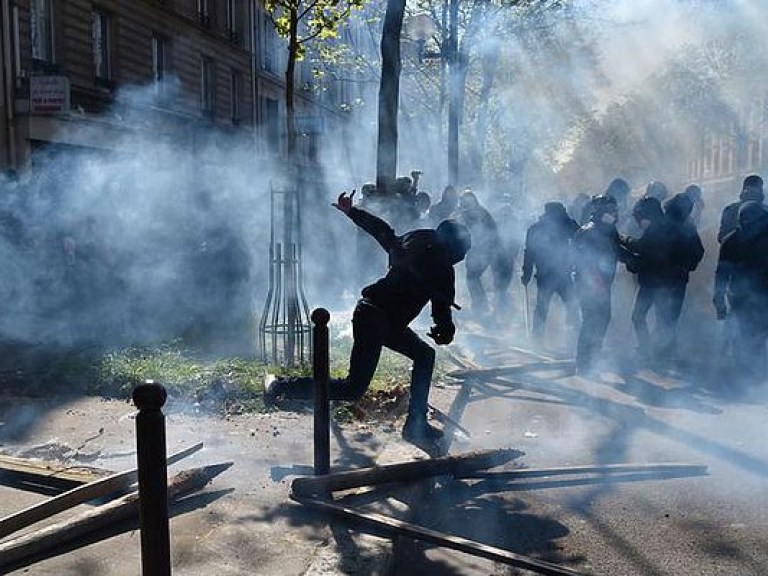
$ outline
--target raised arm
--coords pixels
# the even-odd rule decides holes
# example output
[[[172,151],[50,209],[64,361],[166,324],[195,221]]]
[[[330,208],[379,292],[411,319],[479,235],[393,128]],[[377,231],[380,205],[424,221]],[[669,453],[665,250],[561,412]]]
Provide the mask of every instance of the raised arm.
[[[387,251],[392,247],[396,239],[395,231],[385,221],[362,209],[353,207],[352,203],[355,192],[355,191],[348,195],[342,191],[333,207],[334,206],[345,214],[359,227],[370,235]]]

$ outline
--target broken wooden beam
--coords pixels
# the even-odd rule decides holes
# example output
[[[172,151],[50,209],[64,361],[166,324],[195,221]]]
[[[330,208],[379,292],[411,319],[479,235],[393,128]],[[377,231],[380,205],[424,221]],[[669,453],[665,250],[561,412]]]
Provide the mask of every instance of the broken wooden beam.
[[[139,495],[137,491],[66,520],[26,534],[15,539],[0,544],[0,571],[9,566],[17,567],[24,560],[55,549],[76,539],[117,522],[132,519],[138,519]],[[201,489],[217,476],[232,466],[232,462],[228,462],[180,472],[169,480],[168,488],[169,500],[179,498]]]
[[[400,535],[463,552],[527,570],[540,574],[554,576],[581,576],[582,573],[551,563],[515,553],[459,536],[451,535],[420,526],[377,513],[360,511],[318,498],[302,498],[291,495],[294,500],[310,507],[332,513],[394,535]]]
[[[107,496],[115,492],[126,489],[136,482],[138,470],[134,469],[114,474],[79,486],[39,503],[0,519],[0,539],[37,522],[87,501]],[[198,443],[184,450],[178,452],[168,457],[168,465],[172,464],[202,449],[204,443]]]
[[[454,370],[447,373],[446,376],[458,379],[483,378],[491,378],[503,376],[513,373],[523,371],[533,371],[559,369],[569,369],[573,367],[574,362],[569,360],[561,360],[545,361],[541,361],[522,364],[514,364],[491,368],[471,368],[459,370]]]
[[[73,486],[90,482],[112,475],[115,471],[83,466],[67,466],[60,463],[0,455],[0,478],[7,475],[15,479],[34,484],[62,486],[69,488]]]
[[[708,465],[693,463],[642,463],[640,464],[617,464],[570,466],[563,467],[520,469],[492,472],[477,470],[463,470],[453,475],[458,479],[482,479],[511,480],[568,475],[591,474],[653,473],[671,473],[697,475],[707,473]]]
[[[421,460],[364,468],[332,474],[312,477],[300,477],[293,480],[291,487],[293,493],[299,496],[310,496],[378,484],[418,480],[433,476],[452,475],[495,467],[523,455],[521,451],[513,449],[493,449],[458,455],[451,455],[438,458]]]

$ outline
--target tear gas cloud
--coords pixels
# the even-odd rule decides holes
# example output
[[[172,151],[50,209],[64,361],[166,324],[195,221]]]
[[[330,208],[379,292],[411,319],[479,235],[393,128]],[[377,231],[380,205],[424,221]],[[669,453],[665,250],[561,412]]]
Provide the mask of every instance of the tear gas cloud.
[[[274,164],[256,159],[250,134],[236,145],[212,138],[194,150],[180,149],[171,138],[152,134],[152,118],[141,119],[139,109],[151,109],[157,90],[153,87],[126,87],[114,112],[129,115],[131,125],[145,123],[148,135],[124,137],[117,153],[53,152],[39,160],[3,200],[9,225],[23,229],[22,239],[7,235],[0,246],[11,273],[5,275],[0,289],[11,310],[2,319],[4,333],[19,341],[85,341],[105,323],[116,341],[155,340],[227,324],[233,332],[252,334],[255,316],[260,312],[266,288],[270,182],[280,179]],[[481,180],[462,163],[463,186],[471,185],[488,207],[511,201],[516,209],[513,219],[499,223],[520,239],[547,200],[567,199],[578,191],[599,192],[617,175],[615,166],[601,166],[600,154],[576,154],[588,146],[582,140],[585,117],[596,117],[637,92],[685,46],[700,46],[710,38],[723,38],[735,29],[761,52],[764,35],[748,31],[751,23],[763,22],[766,10],[750,2],[597,2],[575,1],[567,21],[561,12],[529,25],[486,24],[480,37],[503,48],[490,103],[488,141],[482,159],[491,176]],[[336,306],[342,293],[358,294],[360,274],[355,268],[355,230],[329,206],[339,190],[357,188],[374,179],[376,128],[375,81],[352,128],[337,139],[324,136],[315,181],[324,183],[305,200],[304,261],[309,305]],[[399,148],[399,173],[424,169],[423,188],[436,200],[447,182],[445,130],[418,105],[434,101],[435,93],[415,90],[413,61],[404,69]],[[471,130],[478,115],[477,86],[468,85],[461,139],[462,161],[475,137]],[[88,251],[97,253],[95,269],[103,280],[72,289]],[[629,155],[630,183],[639,191],[651,173],[664,180],[664,167],[634,168]],[[535,48],[543,25],[560,50],[553,56]],[[682,184],[678,170],[668,180],[671,189]],[[483,43],[476,37],[472,52],[482,51]],[[577,183],[565,179],[576,171],[581,175]],[[734,94],[733,78],[731,82],[721,95]],[[369,276],[382,272],[379,262]],[[231,315],[221,322],[223,309]],[[674,158],[676,169],[685,164]],[[707,209],[717,210],[714,199]],[[655,102],[661,111],[667,103]]]

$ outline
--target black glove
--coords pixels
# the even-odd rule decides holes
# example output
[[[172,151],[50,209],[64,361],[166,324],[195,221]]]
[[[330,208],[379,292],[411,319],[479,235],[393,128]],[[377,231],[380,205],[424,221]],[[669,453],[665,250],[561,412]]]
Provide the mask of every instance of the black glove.
[[[521,282],[523,286],[527,286],[530,282],[531,278],[531,273],[524,273],[521,277]]]
[[[431,327],[428,336],[434,340],[437,345],[446,345],[452,343],[455,332],[455,327],[452,323],[448,325],[438,326]]]

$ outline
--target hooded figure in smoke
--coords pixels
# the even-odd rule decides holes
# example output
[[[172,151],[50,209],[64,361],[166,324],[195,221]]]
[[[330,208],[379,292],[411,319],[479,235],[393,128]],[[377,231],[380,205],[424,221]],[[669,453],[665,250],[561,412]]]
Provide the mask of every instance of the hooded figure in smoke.
[[[469,229],[473,240],[472,250],[468,253],[465,266],[467,287],[470,294],[472,314],[478,319],[485,319],[489,311],[488,297],[482,282],[482,276],[489,267],[497,265],[497,258],[499,254],[500,238],[497,223],[488,210],[482,206],[474,193],[470,191],[464,191],[460,197],[456,218]]]
[[[723,238],[716,270],[713,302],[718,319],[725,319],[730,303],[730,313],[736,320],[738,331],[734,348],[735,365],[741,376],[749,383],[760,383],[766,379],[766,338],[768,334],[768,213],[760,203],[748,200],[738,209],[738,227]]]
[[[746,202],[753,201],[762,205],[764,201],[764,185],[763,180],[758,174],[751,174],[744,179],[738,201],[729,204],[722,211],[717,238],[718,242],[722,244],[724,240],[730,233],[738,228],[738,216],[739,208]],[[736,319],[734,315],[726,315],[723,328],[722,355],[728,357],[736,356],[735,346],[738,339],[738,328]]]
[[[624,243],[616,228],[618,213],[616,199],[606,195],[599,195],[592,198],[592,214],[588,223],[578,230],[573,238],[575,283],[581,307],[582,321],[577,344],[576,361],[578,373],[588,375],[595,371],[596,355],[601,351],[605,334],[611,319],[611,290],[618,260],[626,262],[628,255]]]
[[[676,329],[684,298],[689,273],[695,269],[703,256],[704,249],[693,225],[686,223],[694,205],[686,194],[678,194],[666,203],[666,215],[658,198],[648,196],[640,199],[633,208],[633,215],[643,234],[638,238],[627,240],[627,248],[632,254],[626,267],[638,277],[638,288],[632,315],[632,320],[639,346],[638,351],[641,358],[646,361],[653,360],[666,362],[673,357],[676,346]],[[652,306],[656,310],[656,335],[652,340],[648,327],[647,316]]]
[[[728,205],[724,208],[721,217],[720,226],[717,237],[718,242],[722,243],[727,235],[739,226],[738,217],[739,208],[746,202],[753,201],[763,205],[764,199],[764,184],[763,179],[758,175],[754,174],[746,177],[743,182],[742,189],[739,196],[739,200]]]
[[[522,270],[521,282],[525,287],[529,284],[535,267],[536,271],[537,289],[536,305],[534,311],[532,332],[534,337],[540,337],[544,335],[546,321],[552,296],[558,294],[566,306],[568,323],[574,326],[577,322],[577,312],[574,306],[575,302],[571,274],[571,242],[580,225],[569,217],[563,204],[559,202],[547,202],[545,206],[545,210],[537,222],[530,226],[527,232]]]
[[[354,191],[351,195],[341,194],[334,206],[349,217],[355,224],[374,238],[389,255],[389,268],[385,276],[364,288],[353,314],[353,343],[348,377],[331,380],[329,394],[331,400],[357,400],[364,394],[371,382],[384,346],[413,360],[408,415],[402,432],[403,438],[416,444],[432,446],[443,434],[427,422],[428,395],[435,361],[435,350],[408,326],[430,302],[434,325],[428,334],[439,346],[452,343],[455,331],[451,310],[455,295],[455,276],[453,266],[463,260],[471,245],[470,234],[465,226],[453,220],[442,221],[436,229],[419,229],[398,236],[389,224],[377,217],[352,205]],[[278,397],[309,399],[313,393],[313,378],[270,379],[265,386],[265,401],[272,402]]]

